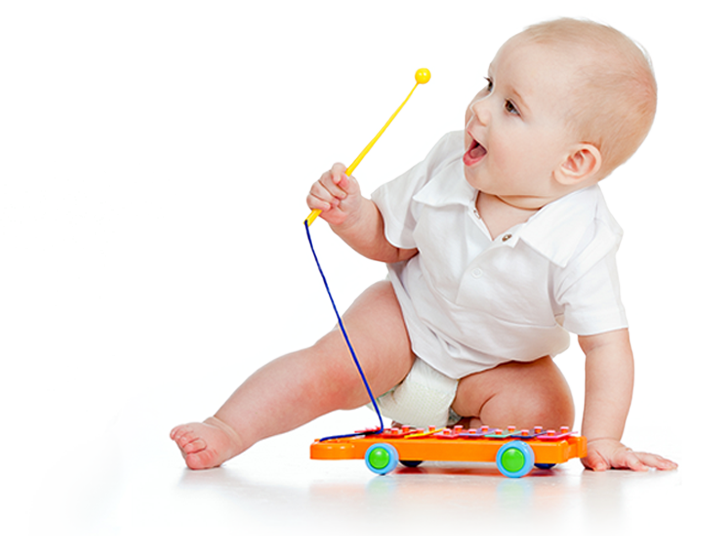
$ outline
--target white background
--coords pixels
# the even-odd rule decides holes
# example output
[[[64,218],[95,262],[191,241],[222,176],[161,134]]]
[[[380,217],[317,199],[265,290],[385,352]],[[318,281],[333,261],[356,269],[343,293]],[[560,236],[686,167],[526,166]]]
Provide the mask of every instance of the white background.
[[[637,364],[636,392],[625,440],[631,447],[658,452],[681,462],[673,502],[686,484],[710,478],[718,468],[726,406],[722,378],[725,367],[725,224],[721,214],[726,196],[726,40],[717,2],[563,1],[410,1],[203,2],[150,0],[118,2],[0,2],[0,396],[3,523],[30,531],[41,522],[56,523],[54,531],[85,517],[85,497],[96,496],[95,518],[100,527],[125,532],[117,506],[134,493],[122,471],[167,467],[175,479],[189,478],[167,434],[172,425],[209,416],[246,376],[275,356],[312,343],[335,322],[304,237],[305,197],[311,183],[335,161],[351,162],[410,91],[416,68],[430,68],[433,80],[417,92],[355,173],[366,194],[419,161],[444,132],[461,128],[466,105],[477,90],[499,45],[526,25],[559,16],[584,17],[613,25],[645,46],[652,56],[659,86],[659,110],[652,132],[637,155],[602,184],[611,210],[626,232],[618,260]],[[367,286],[385,275],[384,267],[355,256],[319,221],[311,232],[341,310]],[[307,468],[306,447],[312,437],[373,425],[373,414],[361,410],[327,417],[285,438],[270,441]],[[575,345],[557,360],[572,384],[578,406],[583,400],[583,358]]]
[[[441,533],[475,522],[497,534],[631,535],[680,530],[683,520],[696,532],[714,524],[725,508],[721,463],[725,440],[725,231],[722,215],[726,194],[725,26],[720,2],[700,0],[689,2],[629,0],[591,1],[357,1],[111,0],[107,29],[113,45],[94,80],[77,84],[73,97],[91,109],[108,100],[125,100],[156,148],[208,87],[245,71],[254,75],[247,94],[281,93],[287,119],[271,141],[261,147],[220,142],[198,182],[163,221],[125,231],[119,274],[127,326],[119,341],[128,354],[121,421],[110,432],[67,447],[0,446],[0,534],[134,534],[155,529],[161,534],[302,534]],[[461,128],[463,112],[500,44],[523,26],[558,14],[604,20],[640,41],[652,54],[661,94],[657,119],[648,141],[622,171],[602,183],[612,210],[627,232],[618,258],[637,360],[637,386],[625,440],[631,447],[658,452],[681,462],[678,472],[641,474],[613,471],[604,475],[582,470],[578,461],[515,481],[501,477],[493,466],[423,464],[423,468],[375,478],[360,462],[309,461],[307,448],[313,438],[374,425],[374,415],[366,409],[331,414],[284,436],[264,441],[217,470],[189,472],[167,434],[172,425],[212,414],[244,377],[275,356],[311,343],[335,322],[308,248],[302,224],[308,187],[334,160],[351,162],[411,89],[414,70],[423,64],[433,70],[432,82],[420,88],[356,173],[367,192],[416,163],[445,131]],[[341,310],[385,270],[352,253],[319,221],[311,230]],[[557,358],[581,405],[583,385],[583,356],[576,347]]]

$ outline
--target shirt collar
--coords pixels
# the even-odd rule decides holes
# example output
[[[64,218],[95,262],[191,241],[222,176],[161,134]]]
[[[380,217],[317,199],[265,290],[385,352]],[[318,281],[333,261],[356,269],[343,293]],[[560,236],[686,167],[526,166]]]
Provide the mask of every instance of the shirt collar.
[[[545,206],[530,218],[520,234],[521,239],[552,262],[561,267],[566,266],[587,232],[595,233],[594,225],[598,219],[611,229],[608,235],[618,242],[621,238],[622,230],[609,212],[598,184],[573,192]]]
[[[602,220],[611,228],[613,237],[618,240],[622,237],[622,230],[609,212],[599,186],[595,185],[573,192],[544,206],[524,224],[520,224],[507,232],[513,237],[506,244],[514,248],[520,239],[558,266],[564,267],[575,252],[586,232],[597,218]],[[462,205],[470,209],[478,191],[465,180],[461,155],[457,155],[438,170],[429,183],[414,196],[414,201],[435,207],[450,205]]]
[[[477,194],[477,190],[468,183],[464,175],[464,166],[461,153],[456,153],[454,158],[452,158],[437,170],[429,182],[413,197],[413,201],[436,207],[440,207],[453,204],[470,205]]]

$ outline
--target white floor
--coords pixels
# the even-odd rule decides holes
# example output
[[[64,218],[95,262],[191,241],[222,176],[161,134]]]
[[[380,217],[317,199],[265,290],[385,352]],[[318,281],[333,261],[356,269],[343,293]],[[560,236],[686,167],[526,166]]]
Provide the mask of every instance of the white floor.
[[[327,417],[288,435],[266,441],[219,469],[197,472],[186,469],[173,444],[166,439],[166,423],[130,410],[96,439],[57,459],[51,454],[26,469],[29,501],[9,514],[17,519],[14,534],[27,530],[29,534],[202,534],[238,534],[251,531],[314,529],[361,534],[380,528],[403,530],[492,530],[570,534],[636,534],[663,532],[683,522],[696,529],[717,518],[717,509],[705,518],[695,506],[707,500],[718,506],[719,495],[702,494],[699,503],[691,499],[687,484],[700,468],[685,462],[678,471],[638,473],[615,471],[601,474],[585,471],[575,459],[550,471],[538,471],[518,480],[503,478],[492,464],[427,463],[416,469],[401,468],[384,477],[371,474],[362,461],[314,461],[307,459],[309,441],[324,433],[350,431],[345,423],[373,417],[366,410]],[[678,444],[662,444],[664,454],[674,454]]]

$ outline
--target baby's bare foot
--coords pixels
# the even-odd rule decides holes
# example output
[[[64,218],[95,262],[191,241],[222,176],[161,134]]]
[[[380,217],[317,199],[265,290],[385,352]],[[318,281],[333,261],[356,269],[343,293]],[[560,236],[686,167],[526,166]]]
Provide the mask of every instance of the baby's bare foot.
[[[236,432],[229,426],[222,421],[214,417],[210,417],[202,423],[191,423],[175,427],[169,435],[176,442],[181,451],[187,465],[191,469],[205,469],[219,466],[226,461],[242,452],[242,441]]]

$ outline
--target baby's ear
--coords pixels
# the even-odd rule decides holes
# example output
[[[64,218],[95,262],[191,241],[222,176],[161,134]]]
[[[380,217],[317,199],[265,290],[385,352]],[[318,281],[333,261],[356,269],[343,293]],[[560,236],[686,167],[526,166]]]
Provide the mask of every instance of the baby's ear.
[[[598,148],[591,144],[581,143],[576,146],[562,163],[556,171],[555,176],[557,181],[565,186],[576,186],[595,177],[601,167],[602,161],[601,153]]]
[[[79,77],[83,80],[87,80],[92,77],[99,67],[99,64],[108,51],[111,41],[108,35],[100,34],[93,43],[86,56],[86,61]]]

